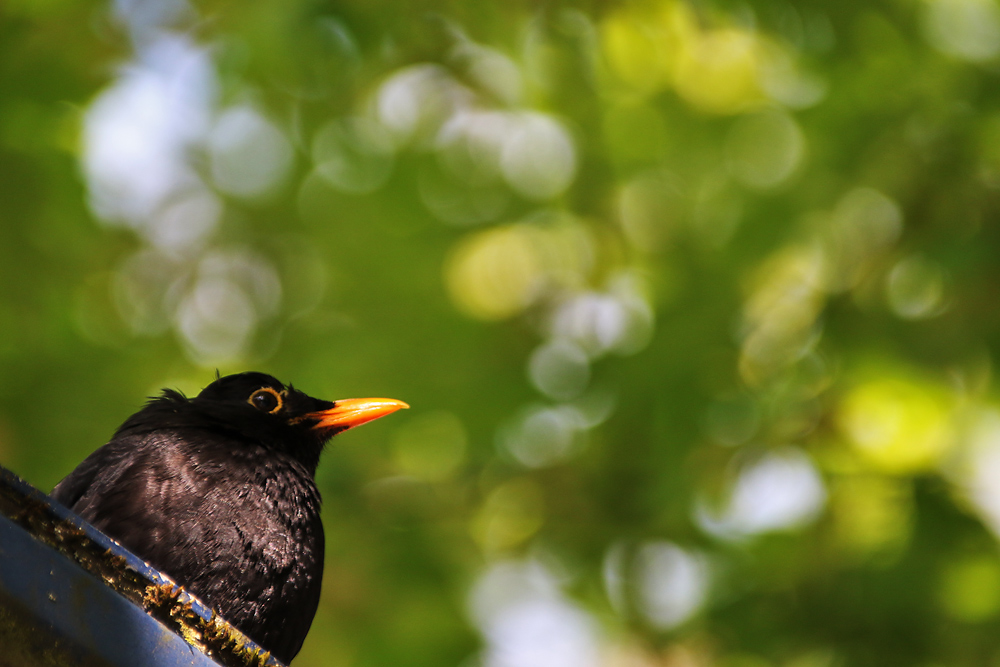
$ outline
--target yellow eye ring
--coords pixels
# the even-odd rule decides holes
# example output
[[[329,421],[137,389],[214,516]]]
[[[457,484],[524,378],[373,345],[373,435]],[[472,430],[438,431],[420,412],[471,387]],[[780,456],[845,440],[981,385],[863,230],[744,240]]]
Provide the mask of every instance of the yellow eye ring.
[[[275,390],[269,387],[264,387],[254,392],[248,400],[251,405],[261,411],[271,414],[279,412],[283,407],[283,400],[281,394]]]

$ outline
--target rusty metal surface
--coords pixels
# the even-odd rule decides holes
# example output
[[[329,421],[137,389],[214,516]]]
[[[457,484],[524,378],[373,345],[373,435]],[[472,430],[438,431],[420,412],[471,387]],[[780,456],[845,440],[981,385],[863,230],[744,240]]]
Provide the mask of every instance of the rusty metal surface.
[[[0,648],[0,667],[43,665],[129,665],[174,666],[281,667],[280,663],[167,577],[9,471],[0,466]]]

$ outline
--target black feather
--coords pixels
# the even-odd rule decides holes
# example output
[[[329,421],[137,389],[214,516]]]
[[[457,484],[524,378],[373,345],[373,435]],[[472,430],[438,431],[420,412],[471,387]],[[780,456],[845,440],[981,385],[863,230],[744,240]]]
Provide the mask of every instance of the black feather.
[[[320,513],[320,495],[313,480],[319,456],[331,433],[319,431],[303,415],[329,408],[333,403],[314,399],[258,372],[219,378],[192,400],[168,389],[123,423],[110,442],[93,453],[55,487],[51,496],[167,574],[214,608],[220,615],[286,663],[298,653],[317,609],[323,570],[324,539]],[[283,393],[283,409],[277,414],[262,413],[247,401],[254,392],[267,386]]]

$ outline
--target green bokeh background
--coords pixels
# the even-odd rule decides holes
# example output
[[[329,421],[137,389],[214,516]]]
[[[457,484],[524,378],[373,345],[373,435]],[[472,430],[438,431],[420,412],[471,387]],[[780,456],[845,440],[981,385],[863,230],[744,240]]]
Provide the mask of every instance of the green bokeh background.
[[[0,463],[47,490],[162,386],[195,393],[219,371],[262,370],[325,399],[389,395],[413,408],[335,439],[319,468],[329,552],[321,608],[297,665],[786,667],[1000,665],[1000,411],[991,371],[1000,336],[1000,6],[994,0],[506,3],[281,1],[168,3],[8,0],[0,15]],[[165,198],[147,213],[117,217],[95,206],[88,122],[165,34],[203,51],[214,84],[205,101],[208,125],[178,153],[219,210],[190,244],[157,245]],[[474,608],[483,601],[531,625],[483,582],[507,566],[540,570],[548,592],[510,590],[567,612],[586,630],[584,658],[516,651]],[[182,309],[210,272],[212,252],[254,261],[281,289],[273,306],[261,306],[244,276],[224,284],[219,348],[184,331]],[[226,155],[218,120],[230,109],[251,109],[288,153],[285,168],[260,191],[239,192],[242,161],[273,159],[265,152]],[[224,307],[238,297],[250,304],[245,338],[233,345]],[[392,83],[411,93],[385,102]]]

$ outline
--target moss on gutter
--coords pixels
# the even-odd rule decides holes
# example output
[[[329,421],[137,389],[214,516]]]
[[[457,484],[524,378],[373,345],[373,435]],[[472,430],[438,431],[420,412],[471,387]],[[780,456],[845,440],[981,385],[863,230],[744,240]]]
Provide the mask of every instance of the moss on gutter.
[[[54,509],[49,498],[4,469],[0,469],[0,512],[29,532],[32,536],[73,561],[121,595],[140,607],[192,646],[226,667],[281,667],[281,663],[212,611],[208,619],[196,611],[195,606],[207,607],[166,576],[145,565],[147,572],[132,566],[126,557],[116,551],[126,551],[120,545],[108,546],[100,544],[87,533],[97,530],[63,508]],[[8,604],[0,596],[0,644],[9,647],[41,645],[42,655],[51,656],[51,662],[43,663],[54,667],[65,664],[80,665],[79,655],[69,662],[59,656],[73,654],[71,647],[62,647],[51,638],[43,639],[44,645],[25,634],[30,627],[15,606]],[[9,653],[0,655],[0,666],[24,664]]]

